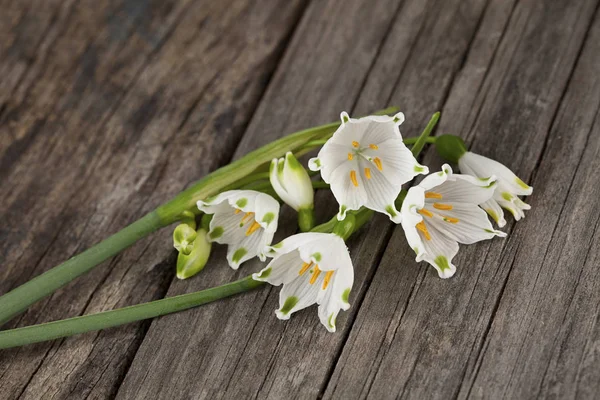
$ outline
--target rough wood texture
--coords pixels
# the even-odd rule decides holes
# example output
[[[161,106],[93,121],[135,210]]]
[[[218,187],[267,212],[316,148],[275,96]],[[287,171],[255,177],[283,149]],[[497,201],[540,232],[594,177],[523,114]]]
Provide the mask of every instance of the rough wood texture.
[[[598,391],[599,228],[600,86],[600,19],[597,1],[405,0],[218,2],[108,0],[76,2],[5,2],[0,15],[0,138],[1,294],[124,226],[214,168],[288,132],[336,119],[342,109],[357,115],[397,103],[408,117],[401,130],[406,136],[416,136],[434,110],[443,110],[439,131],[461,134],[474,150],[503,162],[535,186],[526,220],[508,225],[509,238],[460,248],[457,273],[451,280],[441,281],[431,267],[416,264],[400,230],[380,215],[349,243],[356,269],[351,310],[339,316],[337,334],[329,334],[319,325],[314,308],[300,312],[284,323],[274,317],[279,290],[268,287],[197,309],[148,322],[0,353],[0,398],[318,398],[593,398]],[[211,264],[202,274],[185,282],[175,280],[169,228],[141,242],[37,305],[10,325],[24,325],[123,306],[210,287],[257,271],[261,263],[251,261],[235,273],[225,264],[223,248],[215,248]],[[318,194],[319,216],[324,220],[336,210],[330,194]],[[423,158],[432,167],[441,163],[431,150]],[[281,218],[293,222],[292,212]]]

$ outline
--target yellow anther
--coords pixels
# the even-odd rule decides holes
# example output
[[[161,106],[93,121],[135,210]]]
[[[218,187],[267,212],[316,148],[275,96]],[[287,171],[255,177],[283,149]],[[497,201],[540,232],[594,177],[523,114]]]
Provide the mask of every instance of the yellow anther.
[[[438,193],[432,192],[426,192],[425,194],[425,198],[430,199],[442,199],[442,195]]]
[[[235,212],[235,214],[239,214],[242,210],[240,209],[236,209]]]
[[[318,278],[321,272],[317,265],[316,264],[312,275],[309,281],[309,284],[314,284]]]
[[[358,148],[360,146],[359,142],[355,141],[354,142],[353,140],[352,145],[354,148]]]
[[[329,271],[325,273],[324,281],[322,287],[323,290],[325,290],[329,284],[330,281],[335,271]]]
[[[374,144],[370,144],[369,147],[370,148],[373,150],[378,150],[378,146]]]
[[[383,170],[382,163],[380,158],[377,157],[373,159],[373,161],[377,167],[378,170],[381,171]]]
[[[309,270],[313,264],[312,262],[310,263],[303,263],[301,270],[299,272],[300,277],[302,275],[308,270]]]
[[[371,173],[370,168],[365,168],[364,170],[366,178],[369,179],[371,179]]]
[[[451,205],[440,203],[433,203],[433,207],[440,210],[452,210],[453,208],[453,206]]]
[[[416,226],[416,228],[422,232],[427,240],[431,240],[431,237],[423,221],[420,221]]]
[[[246,236],[249,236],[261,227],[261,226],[258,222],[254,221],[252,225],[250,226],[246,232]]]
[[[419,211],[418,209],[418,213],[425,216],[429,217],[433,217],[433,213],[428,210],[424,209],[420,209]]]
[[[353,160],[353,154],[349,152],[348,155],[348,159],[349,161]]]
[[[353,170],[350,173],[350,178],[354,186],[357,187],[359,186],[357,179],[356,172],[357,171]]]
[[[460,222],[460,220],[456,218],[450,217],[443,217],[444,221],[446,221],[446,222],[455,224],[459,222]]]
[[[243,217],[241,221],[242,226],[252,218],[254,214],[253,212],[247,212]]]

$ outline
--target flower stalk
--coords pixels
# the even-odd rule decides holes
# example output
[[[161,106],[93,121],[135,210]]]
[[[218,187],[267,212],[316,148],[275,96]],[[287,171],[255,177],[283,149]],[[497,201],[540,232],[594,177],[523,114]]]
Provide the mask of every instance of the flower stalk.
[[[78,277],[89,271],[97,265],[119,253],[141,239],[161,228],[187,217],[190,210],[197,214],[196,202],[217,194],[227,187],[243,179],[262,166],[270,162],[273,158],[282,156],[288,151],[296,151],[310,141],[333,134],[341,122],[333,122],[294,133],[272,142],[217,170],[193,184],[174,198],[108,238],[92,247],[7,293],[0,297],[0,326],[24,311],[31,305],[56,291]],[[384,114],[395,111],[395,106],[378,112]]]
[[[0,350],[118,326],[185,310],[257,288],[265,284],[249,276],[234,282],[196,292],[114,310],[0,332]],[[178,215],[192,207],[186,207],[190,197],[198,196],[198,192],[209,193],[217,186],[212,179],[208,177],[193,186],[206,189],[195,192],[188,189],[170,202],[85,252],[25,284],[0,298],[0,324],[26,309],[29,305],[75,278],[68,275],[74,269],[77,273],[83,269],[81,265],[95,265],[121,250],[160,227],[167,221],[176,221],[175,207],[182,207]],[[356,211],[348,212],[348,221],[339,221],[335,215],[330,221],[312,228],[311,232],[331,233],[337,228],[340,234],[346,239],[372,218],[374,211],[363,207]],[[416,142],[426,144],[438,118],[435,115]],[[406,196],[403,190],[397,200],[397,205]],[[86,262],[82,264],[77,263],[84,254]],[[423,147],[417,151],[412,151],[416,158]],[[206,225],[210,218],[206,218],[202,225]],[[265,159],[267,153],[259,152]],[[184,218],[189,218],[189,214],[184,214]],[[44,279],[50,277],[57,280]],[[284,150],[277,155],[283,155]],[[158,214],[159,209],[164,210]],[[200,185],[203,181],[205,186]]]

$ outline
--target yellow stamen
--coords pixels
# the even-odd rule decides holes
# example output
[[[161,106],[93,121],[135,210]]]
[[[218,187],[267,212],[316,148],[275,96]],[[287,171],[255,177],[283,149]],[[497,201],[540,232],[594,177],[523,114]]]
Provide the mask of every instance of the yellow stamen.
[[[433,203],[433,207],[440,210],[452,210],[453,208],[453,206],[451,205],[440,203]]]
[[[369,147],[373,150],[378,150],[378,146],[374,144],[370,144]]]
[[[357,179],[356,172],[357,171],[353,170],[350,173],[350,178],[354,186],[357,187],[359,186]]]
[[[312,262],[310,263],[303,263],[301,270],[299,272],[300,277],[302,275],[308,270],[309,270],[313,264]]]
[[[349,161],[353,160],[353,154],[349,152],[348,155],[348,159]]]
[[[253,212],[247,212],[243,217],[241,221],[242,226],[251,219],[254,214]]]
[[[430,199],[434,198],[435,199],[442,199],[442,195],[438,193],[432,192],[426,192],[425,194],[425,198]]]
[[[242,212],[243,211],[238,208],[236,208],[235,211],[236,214],[238,214]]]
[[[460,222],[460,220],[456,218],[450,217],[446,217],[448,216],[444,217],[443,216],[444,221],[455,224],[459,222]]]
[[[318,278],[321,272],[317,265],[315,265],[314,271],[309,281],[309,284],[314,284]]]
[[[371,179],[371,173],[370,168],[365,168],[364,170],[366,178],[369,179]]]
[[[419,211],[418,209],[418,213],[425,216],[429,217],[433,217],[433,213],[428,210],[424,209],[420,209]]]
[[[246,232],[246,236],[249,236],[261,227],[261,226],[258,222],[254,221],[254,223],[250,226]]]
[[[322,288],[324,291],[327,287],[335,271],[329,271],[325,273],[324,281],[322,287]]]
[[[353,140],[352,145],[354,148],[358,148],[360,146],[359,142],[355,141],[354,142]]]
[[[431,240],[431,237],[423,221],[420,221],[416,226],[416,228],[422,232],[427,240]]]
[[[380,158],[377,157],[373,159],[373,161],[377,167],[378,170],[381,171],[383,170],[382,163]]]

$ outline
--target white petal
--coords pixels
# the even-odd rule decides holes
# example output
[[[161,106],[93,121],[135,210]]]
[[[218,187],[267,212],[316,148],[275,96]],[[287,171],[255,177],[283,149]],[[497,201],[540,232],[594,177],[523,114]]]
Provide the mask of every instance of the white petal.
[[[329,332],[335,332],[336,328],[336,319],[340,310],[347,310],[350,306],[348,300],[351,289],[353,285],[354,275],[353,267],[348,256],[348,263],[341,265],[335,272],[329,286],[327,288],[324,295],[319,304],[318,314],[321,322]]]
[[[279,172],[280,167],[284,162],[283,158],[280,159],[274,158],[271,163],[269,173],[270,182],[273,188],[277,194],[287,205],[294,200],[290,194],[289,194],[284,185],[281,174]]]
[[[321,289],[325,273],[321,273],[314,284],[309,283],[311,275],[310,270],[303,275],[284,285],[280,292],[279,300],[280,308],[276,310],[276,314],[279,319],[286,320],[295,312],[303,309],[311,305],[316,303],[321,295]]]
[[[424,259],[436,269],[440,278],[448,278],[454,275],[456,268],[452,263],[453,257],[457,254],[459,247],[457,242],[446,236],[430,224],[426,224],[431,239],[429,240],[421,236],[425,247],[425,254]],[[419,234],[423,235],[420,231]]]
[[[496,161],[480,155],[470,152],[466,152],[459,160],[459,167],[462,172],[465,168],[471,170],[477,177],[488,177],[494,175],[504,184],[509,186],[511,192],[517,195],[530,195],[534,189],[526,184],[520,179],[508,168],[502,164]]]
[[[311,232],[301,233],[293,235],[285,239],[279,243],[270,247],[270,252],[273,254],[285,254],[297,250],[301,246],[312,241],[319,241],[330,234]]]
[[[320,270],[325,271],[336,270],[346,265],[352,265],[352,263],[344,240],[335,234],[321,234],[319,240],[315,240],[302,244],[299,248],[300,255],[303,261],[307,263],[311,262],[318,265]]]
[[[223,212],[217,212],[213,217],[210,223],[210,229],[208,237],[209,241],[223,244],[238,243],[244,239],[248,224],[253,222],[253,220],[247,222],[245,225],[241,226],[241,221],[245,214],[240,213],[236,214],[231,206],[227,205],[227,210]]]
[[[416,261],[422,261],[425,254],[425,247],[421,238],[415,226],[424,219],[417,211],[424,206],[424,190],[420,187],[416,186],[410,188],[402,204],[401,210],[402,220],[401,224],[405,234],[408,244],[412,248],[416,255]]]
[[[253,274],[253,279],[255,280],[267,282],[275,286],[288,283],[292,281],[298,277],[303,264],[303,262],[298,251],[295,250],[285,254],[279,255],[274,259],[263,269],[258,273]]]
[[[368,208],[388,215],[391,220],[396,223],[400,223],[401,217],[395,206],[395,201],[400,192],[402,184],[389,180],[386,176],[384,172],[380,171],[371,163],[364,159],[359,160],[359,172],[361,175],[361,180],[365,187],[365,190],[368,195],[367,201],[364,205]],[[367,167],[369,170],[369,178],[367,178],[366,171]]]
[[[453,174],[444,182],[431,190],[442,195],[442,199],[434,200],[445,203],[458,203],[481,204],[489,200],[494,194],[496,187],[495,177],[484,179],[474,177],[469,175]]]
[[[441,171],[436,172],[429,175],[424,178],[417,186],[421,188],[426,191],[437,191],[433,189],[437,189],[441,185],[446,182],[453,173],[451,168],[448,164],[444,164]]]
[[[504,213],[502,209],[496,200],[490,199],[480,205],[497,224],[501,228],[506,225],[506,221],[504,217]]]
[[[340,206],[340,210],[338,214],[338,219],[341,220],[345,218],[345,212],[349,210],[357,210],[367,202],[368,198],[363,180],[359,171],[359,163],[354,159],[353,161],[347,161],[338,167],[331,175],[331,190]],[[351,171],[354,171],[357,185],[355,185],[351,178]]]
[[[474,204],[456,203],[451,210],[442,211],[426,206],[426,209],[435,215],[432,217],[426,217],[425,221],[433,225],[438,230],[450,238],[460,243],[471,244],[483,240],[490,239],[496,236],[505,237],[506,233],[496,230],[494,230],[487,216],[486,212]]]
[[[268,232],[273,233],[277,230],[280,205],[272,196],[260,192],[255,198],[254,210],[256,221]]]

